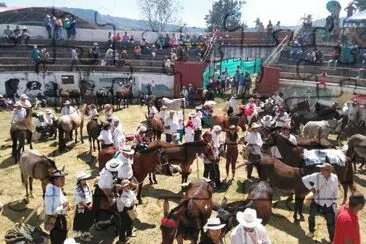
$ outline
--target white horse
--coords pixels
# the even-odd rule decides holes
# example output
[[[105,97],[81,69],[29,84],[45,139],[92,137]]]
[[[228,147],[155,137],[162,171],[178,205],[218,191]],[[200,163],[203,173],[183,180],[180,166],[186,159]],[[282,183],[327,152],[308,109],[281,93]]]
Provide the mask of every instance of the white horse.
[[[164,105],[166,106],[168,110],[177,110],[184,109],[185,107],[185,98],[169,99],[164,97],[163,99],[162,97],[162,105]]]

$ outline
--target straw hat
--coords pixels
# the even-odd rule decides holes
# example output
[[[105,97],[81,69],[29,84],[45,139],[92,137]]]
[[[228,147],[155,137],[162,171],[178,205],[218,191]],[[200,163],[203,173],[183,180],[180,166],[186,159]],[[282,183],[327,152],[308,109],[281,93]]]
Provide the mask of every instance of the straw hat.
[[[316,165],[316,167],[321,168],[326,168],[329,172],[333,172],[334,170],[333,166],[331,164],[327,163],[322,163],[324,164]]]
[[[125,187],[130,185],[132,183],[127,179],[123,180],[122,179],[121,186],[121,187]]]
[[[55,178],[64,177],[65,175],[65,173],[59,170],[55,170],[52,174],[51,178]]]
[[[84,172],[86,171],[79,171],[78,173],[77,171],[76,178],[77,180],[81,180],[90,178],[91,176],[91,174],[89,173]]]
[[[250,128],[253,129],[260,128],[261,126],[262,125],[257,123],[256,122],[252,123],[252,124]]]
[[[207,221],[206,225],[203,228],[205,233],[206,232],[208,231],[206,230],[218,230],[223,228],[226,224],[221,224],[220,219],[218,218],[209,218]]]
[[[69,100],[66,100],[64,103],[64,105],[70,105],[71,104]]]
[[[237,221],[243,226],[247,228],[253,228],[259,225],[262,221],[262,219],[257,218],[257,214],[256,210],[250,208],[246,208],[244,212],[241,212],[239,211],[236,216]]]
[[[115,158],[113,158],[107,162],[105,166],[106,169],[111,172],[116,172],[121,165],[119,160]]]
[[[125,145],[124,147],[123,145],[122,152],[123,153],[129,155],[133,155],[134,154],[134,150],[130,147],[132,146]]]
[[[230,125],[229,128],[229,130],[237,130],[237,126],[233,125]]]
[[[29,98],[26,94],[22,94],[20,97],[20,99],[29,99]]]

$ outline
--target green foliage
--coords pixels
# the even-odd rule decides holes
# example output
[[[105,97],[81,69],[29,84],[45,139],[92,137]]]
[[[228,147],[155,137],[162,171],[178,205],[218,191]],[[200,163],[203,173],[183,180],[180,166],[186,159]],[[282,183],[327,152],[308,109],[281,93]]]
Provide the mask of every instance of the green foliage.
[[[6,3],[4,2],[0,2],[0,7],[7,7]]]
[[[357,7],[360,11],[366,10],[366,0],[355,0],[353,1]]]
[[[205,19],[208,31],[212,31],[215,27],[221,31],[230,30],[234,30],[237,26],[242,26],[241,19],[242,15],[241,10],[246,1],[240,0],[218,0],[213,3],[212,8],[209,12],[204,19]]]

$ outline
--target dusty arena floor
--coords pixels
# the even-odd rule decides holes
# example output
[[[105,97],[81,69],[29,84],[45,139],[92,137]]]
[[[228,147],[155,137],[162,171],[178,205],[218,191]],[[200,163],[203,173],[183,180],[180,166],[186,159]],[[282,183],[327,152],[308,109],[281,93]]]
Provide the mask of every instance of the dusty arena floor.
[[[22,208],[23,203],[16,203],[25,197],[25,189],[21,182],[19,166],[14,164],[11,158],[11,142],[9,138],[10,112],[0,112],[0,119],[1,123],[0,138],[0,201],[4,206],[0,218],[0,242],[4,243],[3,235],[16,223],[20,221],[21,217],[26,216],[42,202],[42,195],[39,181],[33,181],[35,197],[31,199],[25,210],[20,212],[12,210],[8,207],[10,203],[15,208]],[[129,241],[131,243],[161,243],[160,220],[163,214],[163,202],[162,198],[180,195],[180,175],[170,177],[157,175],[158,185],[145,185],[143,189],[143,204],[138,206],[138,219],[134,224],[137,236]],[[79,143],[75,145],[69,142],[68,147],[73,149],[63,154],[59,155],[57,151],[57,141],[35,142],[33,147],[42,154],[48,155],[55,160],[59,168],[65,165],[67,174],[65,189],[68,199],[72,202],[72,190],[74,186],[76,172],[81,169],[91,170],[95,176],[97,172],[95,162],[88,154],[89,148],[86,131],[84,127],[84,144]],[[276,216],[272,216],[266,227],[272,243],[315,243],[305,236],[308,231],[307,218],[309,209],[305,207],[304,212],[306,221],[299,224],[293,223],[291,211],[287,210],[282,200],[274,210]],[[239,155],[239,161],[237,165],[237,181],[232,182],[227,190],[215,193],[213,197],[216,203],[220,202],[225,196],[229,202],[246,198],[245,193],[249,186],[248,182],[244,183],[246,174],[242,159]],[[132,106],[128,108],[117,112],[127,133],[132,133],[137,126],[145,117],[146,107]],[[315,239],[322,243],[327,243],[328,236],[325,219],[317,217]],[[113,230],[111,228],[104,232],[92,231],[96,238],[92,243],[114,243]],[[357,189],[366,194],[366,179],[365,170],[354,175]],[[365,244],[366,236],[366,210],[361,213],[360,219],[361,239]],[[189,180],[197,179],[197,166],[194,162]],[[36,214],[30,219],[29,223],[35,226],[42,225]],[[224,104],[221,99],[214,113],[221,115]],[[225,177],[224,163],[225,159],[221,160],[221,178]],[[74,211],[71,211],[68,216],[70,228],[72,225]],[[199,175],[202,176],[204,166],[200,160],[199,165]],[[78,237],[77,233],[69,231],[69,237]],[[171,207],[176,205],[177,199],[171,199]],[[226,236],[226,241],[230,244],[230,236]],[[343,193],[341,189],[339,203]],[[98,156],[95,151],[92,156]],[[217,216],[215,211],[212,216]],[[184,114],[188,115],[189,110]],[[26,149],[30,149],[27,144]],[[39,214],[42,207],[38,210]]]

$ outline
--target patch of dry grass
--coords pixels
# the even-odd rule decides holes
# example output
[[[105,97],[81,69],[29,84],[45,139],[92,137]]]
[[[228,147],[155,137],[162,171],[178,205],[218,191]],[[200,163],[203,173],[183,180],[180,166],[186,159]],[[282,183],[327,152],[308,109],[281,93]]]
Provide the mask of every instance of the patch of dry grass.
[[[0,112],[0,122],[3,129],[0,132],[0,184],[2,192],[0,200],[5,206],[0,217],[0,233],[1,239],[7,230],[20,220],[22,216],[27,216],[42,200],[39,181],[34,181],[34,188],[35,198],[30,200],[26,210],[22,212],[18,212],[8,209],[7,204],[23,199],[25,190],[21,183],[19,167],[12,163],[9,136],[10,114],[6,112]],[[151,186],[147,185],[143,188],[143,204],[138,207],[139,220],[136,224],[137,232],[137,237],[131,240],[131,243],[161,243],[161,236],[159,226],[162,213],[163,197],[179,194],[180,188],[180,176],[170,177],[157,175],[158,185]],[[307,230],[307,214],[305,214],[306,221],[299,224],[292,223],[292,212],[288,211],[282,201],[274,211],[279,217],[272,216],[266,228],[273,243],[314,243],[305,237]],[[55,157],[52,157],[60,168],[64,165],[69,174],[66,179],[65,189],[68,199],[72,202],[72,192],[75,182],[75,174],[79,169],[97,171],[89,157],[84,157],[89,148],[89,143],[85,137],[85,143],[74,145],[71,151]],[[227,191],[215,193],[213,198],[215,202],[220,202],[224,196],[230,201],[245,199],[243,183],[246,176],[245,168],[239,165],[243,165],[243,160],[240,156],[236,176],[238,180],[231,184]],[[132,106],[116,113],[121,119],[126,132],[131,134],[139,123],[145,119],[146,108],[142,108],[138,106]],[[34,143],[34,148],[43,154],[47,155],[51,152],[57,150],[57,143],[53,141]],[[327,232],[325,220],[318,216],[315,236],[317,240],[327,239]],[[94,234],[97,238],[94,243],[113,243],[113,231],[109,230],[105,232],[95,232]],[[358,188],[361,192],[366,193],[366,176],[359,174],[355,176]],[[365,210],[360,215],[360,224],[363,241],[366,237]],[[197,179],[197,164],[194,162],[189,179]],[[216,109],[216,113],[221,115],[224,104],[221,100]],[[221,160],[221,178],[225,178],[224,159]],[[42,223],[34,216],[29,223],[36,226]],[[201,160],[198,165],[200,177],[203,172],[203,165]],[[73,211],[69,213],[70,227],[74,215]],[[176,205],[177,199],[170,202],[171,207]],[[77,236],[77,233],[70,231],[69,236]],[[306,207],[303,212],[309,213]],[[230,243],[228,236],[226,243]],[[185,114],[188,115],[188,109]],[[84,127],[84,136],[86,132]],[[96,156],[97,152],[92,154]]]

